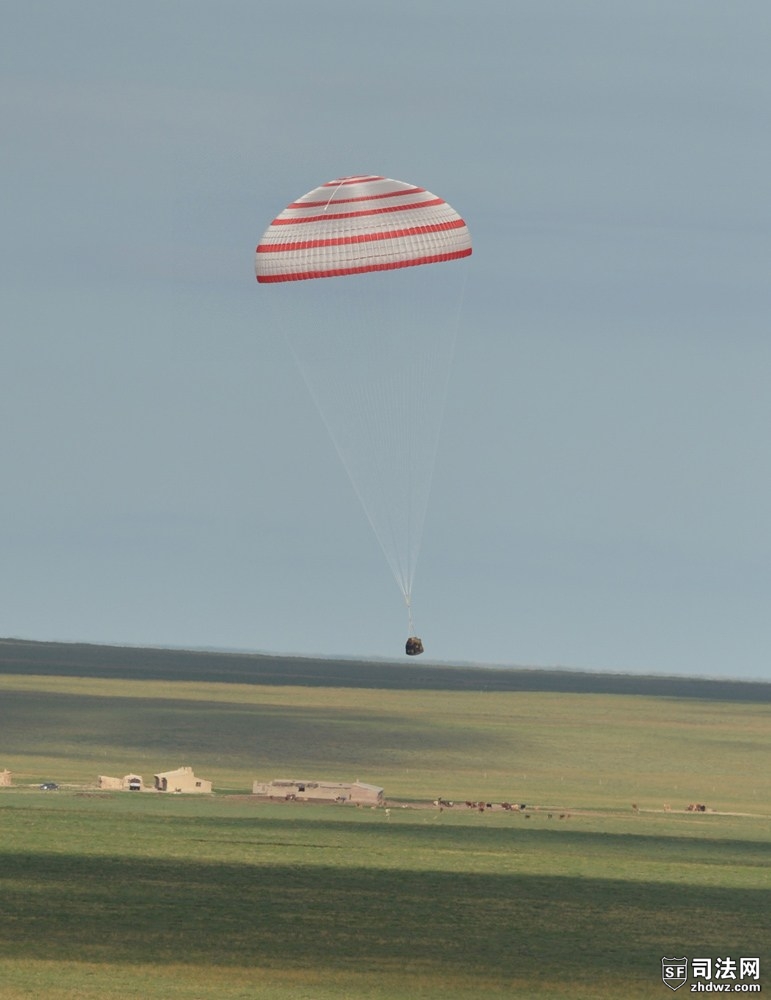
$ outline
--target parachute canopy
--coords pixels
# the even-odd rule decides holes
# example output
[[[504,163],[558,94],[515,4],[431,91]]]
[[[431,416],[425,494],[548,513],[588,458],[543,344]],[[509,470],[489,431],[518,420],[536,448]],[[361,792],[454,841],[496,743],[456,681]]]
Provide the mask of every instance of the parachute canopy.
[[[460,215],[442,199],[421,187],[380,176],[364,175],[337,179],[320,186],[287,206],[270,225],[261,238],[256,255],[256,274],[258,282],[280,282],[335,277],[442,262],[469,256],[472,252],[469,230]]]

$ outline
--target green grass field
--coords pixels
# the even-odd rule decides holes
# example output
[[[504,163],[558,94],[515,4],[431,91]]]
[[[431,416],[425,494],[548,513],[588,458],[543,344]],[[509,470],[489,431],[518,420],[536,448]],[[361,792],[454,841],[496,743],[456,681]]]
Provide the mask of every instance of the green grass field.
[[[771,975],[771,804],[771,701],[764,685],[701,689],[611,693],[607,679],[572,674],[563,685],[552,676],[500,671],[474,691],[474,671],[392,675],[378,665],[383,687],[355,684],[356,664],[336,665],[326,677],[316,661],[274,666],[249,681],[244,660],[176,653],[170,680],[138,650],[121,652],[117,669],[108,650],[86,647],[81,668],[73,648],[22,643],[29,662],[20,664],[19,644],[0,642],[0,765],[13,771],[14,786],[0,791],[0,999],[265,998],[374,998],[569,997],[658,997],[672,995],[660,979],[662,956],[759,956],[762,974]],[[368,781],[384,786],[391,810],[254,801],[248,794],[254,779],[276,776]],[[186,764],[215,783],[212,797],[97,792],[97,774],[153,773]],[[464,799],[528,803],[523,812],[468,810]],[[421,803],[440,796],[458,803],[441,811]],[[62,790],[42,793],[35,785],[57,780]],[[684,811],[696,800],[709,806],[707,814]]]

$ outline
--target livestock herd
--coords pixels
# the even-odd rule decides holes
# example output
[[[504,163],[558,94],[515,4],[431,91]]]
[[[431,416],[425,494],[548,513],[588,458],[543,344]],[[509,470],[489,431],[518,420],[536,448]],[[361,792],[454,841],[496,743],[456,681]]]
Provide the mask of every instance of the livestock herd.
[[[525,811],[529,808],[526,803],[511,803],[506,801],[499,803],[494,803],[482,800],[478,801],[467,800],[462,804],[467,808],[482,812],[499,809],[512,812],[521,812],[528,820],[531,814]],[[433,805],[441,811],[447,808],[452,808],[457,804],[453,801],[439,797],[433,800]],[[707,805],[700,803],[690,803],[684,811],[703,813],[707,811]],[[638,814],[640,810],[638,803],[633,803],[631,808],[634,814]],[[571,813],[560,813],[558,819],[565,819],[570,817]],[[664,812],[671,812],[671,806],[665,803]],[[552,812],[546,814],[548,819],[554,818]],[[535,805],[534,810],[539,811],[539,807]]]
[[[499,803],[494,803],[482,800],[478,801],[466,800],[463,804],[465,808],[475,810],[481,813],[491,810],[500,809],[504,811],[522,813],[526,819],[530,819],[531,815],[527,810],[529,806],[525,803],[511,803],[507,801]],[[452,800],[438,798],[433,801],[433,805],[441,811],[445,808],[453,808],[456,803]],[[571,813],[559,813],[559,819],[568,819]],[[546,813],[548,819],[553,819],[553,812]],[[540,807],[534,806],[535,811]]]

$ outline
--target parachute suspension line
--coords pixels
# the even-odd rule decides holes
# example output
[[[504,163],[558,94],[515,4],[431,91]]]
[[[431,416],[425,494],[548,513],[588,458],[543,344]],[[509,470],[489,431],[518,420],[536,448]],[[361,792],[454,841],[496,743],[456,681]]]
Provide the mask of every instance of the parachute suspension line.
[[[405,595],[405,600],[408,616],[408,637],[412,637],[415,636],[415,629],[411,603],[411,595]]]
[[[328,388],[326,397],[321,393],[322,386],[314,376],[313,364],[308,362],[305,352],[298,350],[287,325],[281,324],[282,333],[292,356],[324,425],[392,573],[403,594],[405,601],[409,601],[409,566],[401,563],[398,557],[400,542],[397,522],[383,524],[373,515],[370,496],[362,489],[355,468],[361,457],[348,450],[341,441],[341,428],[329,411],[329,399],[358,396],[357,408],[362,419],[356,431],[366,433],[366,451],[374,457],[383,444],[377,439],[378,417],[382,418],[383,407],[387,409],[392,389],[387,383],[378,392],[376,387],[365,384],[348,385],[344,365],[339,380]],[[387,468],[374,463],[371,472],[376,480],[376,494],[385,497],[390,495]],[[390,436],[389,444],[392,451],[397,451],[399,434]]]
[[[428,504],[431,495],[450,385],[457,347],[458,333],[468,277],[468,267],[463,267],[454,314],[448,317],[449,335],[447,339],[447,353],[445,359],[438,365],[444,377],[438,388],[438,414],[434,415],[435,426],[430,442],[431,448],[425,459],[425,491],[422,504],[415,504],[411,493],[408,498],[408,551],[416,554],[410,560],[410,567],[404,590],[409,615],[410,629],[413,628],[411,605],[411,595],[418,554],[421,544]],[[407,399],[411,411],[408,416],[408,423],[411,431],[429,422],[429,416],[426,412],[426,394],[419,389],[408,394]],[[419,381],[421,386],[429,385],[434,373],[431,369],[433,359],[425,356],[421,359],[411,359],[407,369],[411,369],[414,363],[419,370]],[[411,433],[408,438],[407,470],[412,467],[412,450],[416,435]]]
[[[387,274],[360,276],[339,286],[333,281],[289,283],[274,289],[274,293],[288,292],[295,311],[284,309],[277,323],[407,606],[410,626],[413,582],[436,465],[448,396],[468,266],[412,267]],[[379,287],[373,291],[366,286],[369,278]],[[378,293],[381,281],[388,295]]]

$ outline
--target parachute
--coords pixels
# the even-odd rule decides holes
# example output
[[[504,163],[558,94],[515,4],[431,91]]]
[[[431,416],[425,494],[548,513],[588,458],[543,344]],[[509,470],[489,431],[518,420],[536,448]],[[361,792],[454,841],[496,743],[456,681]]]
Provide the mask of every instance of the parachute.
[[[423,653],[422,641],[415,635],[412,606],[413,582],[424,525],[454,351],[467,265],[462,262],[473,252],[466,222],[447,202],[421,187],[376,175],[356,175],[327,182],[289,204],[266,229],[256,249],[256,281],[269,286],[274,320],[281,328],[403,596],[408,615],[407,655]]]

